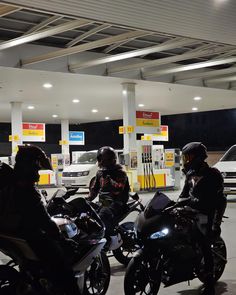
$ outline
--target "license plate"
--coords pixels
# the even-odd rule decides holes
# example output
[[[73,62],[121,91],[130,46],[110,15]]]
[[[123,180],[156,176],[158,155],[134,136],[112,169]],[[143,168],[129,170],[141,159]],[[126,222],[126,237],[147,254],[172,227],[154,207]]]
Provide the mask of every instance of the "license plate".
[[[75,182],[75,180],[65,180],[63,181],[64,185],[68,185],[76,183]]]

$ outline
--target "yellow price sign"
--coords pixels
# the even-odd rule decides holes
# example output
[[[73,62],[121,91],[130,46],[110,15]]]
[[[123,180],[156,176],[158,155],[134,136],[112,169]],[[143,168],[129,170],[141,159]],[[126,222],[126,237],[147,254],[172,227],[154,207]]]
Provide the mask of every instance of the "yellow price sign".
[[[145,136],[141,136],[141,140],[152,140],[152,136],[150,135],[143,135]]]
[[[11,141],[16,142],[20,140],[20,139],[19,135],[9,135],[9,141]]]
[[[133,133],[134,131],[134,126],[127,126],[127,133]]]
[[[125,127],[123,126],[119,126],[119,134],[124,134],[125,132]]]
[[[66,140],[60,140],[59,143],[59,145],[68,145],[70,143]]]
[[[166,152],[165,155],[165,166],[168,167],[172,167],[174,164],[174,152]]]

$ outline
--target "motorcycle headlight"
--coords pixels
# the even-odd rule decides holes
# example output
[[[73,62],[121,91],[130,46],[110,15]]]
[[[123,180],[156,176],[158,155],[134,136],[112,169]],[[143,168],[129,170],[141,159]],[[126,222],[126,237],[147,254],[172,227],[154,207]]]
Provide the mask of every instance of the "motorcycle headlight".
[[[160,231],[154,232],[156,233],[151,234],[150,239],[157,239],[162,238],[168,235],[169,233],[169,229],[167,228],[165,228]]]

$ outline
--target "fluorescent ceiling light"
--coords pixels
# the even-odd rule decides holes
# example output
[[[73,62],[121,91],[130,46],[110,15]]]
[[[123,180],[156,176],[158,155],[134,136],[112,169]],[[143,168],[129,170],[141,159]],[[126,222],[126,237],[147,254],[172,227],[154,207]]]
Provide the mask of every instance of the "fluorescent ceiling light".
[[[72,102],[75,103],[79,103],[81,101],[78,99],[73,99]]]
[[[127,94],[127,90],[122,90],[123,95],[126,95]]]
[[[192,110],[193,111],[198,111],[198,108],[197,107],[193,107]]]
[[[54,86],[50,83],[45,83],[44,82],[43,87],[48,89],[53,87]]]
[[[111,118],[109,117],[105,117],[105,120],[109,120]]]
[[[91,112],[96,113],[99,111],[96,109],[92,109]]]
[[[198,101],[202,99],[202,97],[198,96],[197,96],[193,98],[195,99],[193,100]]]
[[[138,104],[138,107],[144,107],[145,105],[141,103],[142,104]]]
[[[59,116],[55,114],[52,115],[53,118],[57,118]]]
[[[31,106],[26,107],[31,110],[36,108],[34,106],[30,105]]]

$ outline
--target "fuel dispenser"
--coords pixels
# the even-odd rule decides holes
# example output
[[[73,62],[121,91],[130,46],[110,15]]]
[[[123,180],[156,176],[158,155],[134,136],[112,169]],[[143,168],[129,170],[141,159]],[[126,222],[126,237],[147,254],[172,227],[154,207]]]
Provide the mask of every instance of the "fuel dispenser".
[[[181,158],[180,155],[180,149],[174,148],[176,149],[166,149],[165,152],[165,167],[170,169],[170,172],[174,181],[174,187],[175,189],[179,189],[180,187],[181,174],[180,163]]]
[[[173,187],[174,185],[174,180],[172,176],[169,168],[165,167],[164,156],[164,145],[153,145],[153,141],[149,140],[139,140],[137,144],[138,161],[137,174],[138,181],[140,185],[140,189],[148,191],[158,189],[156,188]]]
[[[70,155],[56,154],[51,154],[51,159],[52,167],[55,173],[56,182],[57,186],[61,186],[62,184],[62,172],[65,166],[69,166],[70,164]]]

